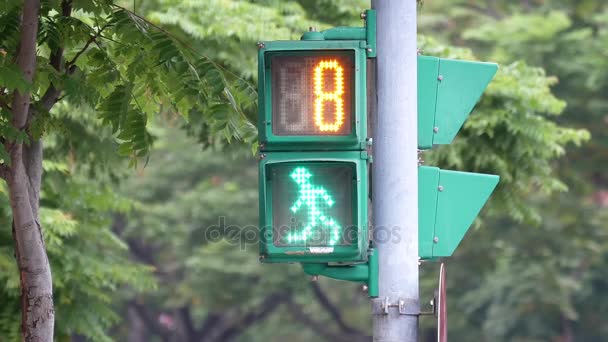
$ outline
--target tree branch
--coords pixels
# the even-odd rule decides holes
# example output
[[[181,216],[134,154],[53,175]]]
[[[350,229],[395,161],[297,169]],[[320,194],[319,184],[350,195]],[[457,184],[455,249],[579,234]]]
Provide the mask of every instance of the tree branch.
[[[3,101],[5,100],[0,99],[0,107],[1,107],[8,111],[11,111],[11,109],[7,102]],[[5,89],[0,89],[0,95],[3,94],[4,90]]]
[[[197,332],[193,322],[192,319],[190,312],[189,307],[185,306],[182,307],[178,309],[178,314],[179,314],[185,328],[188,340],[192,341],[195,340],[199,340],[197,339],[196,338]]]
[[[113,219],[111,227],[112,231],[122,238],[127,244],[132,255],[140,262],[142,262],[160,269],[160,266],[156,265],[153,255],[157,253],[144,244],[141,243],[135,239],[130,238],[123,235],[127,225],[127,217],[123,214],[117,213],[113,215]]]
[[[247,313],[220,333],[215,339],[217,341],[229,341],[235,338],[241,334],[250,326],[254,323],[265,318],[277,309],[279,305],[289,300],[289,295],[284,292],[279,293],[274,293],[265,298],[263,302],[256,308]]]
[[[35,72],[36,54],[36,43],[38,24],[38,13],[40,5],[39,1],[31,1],[24,4],[21,29],[20,44],[16,62],[25,81],[31,84]],[[26,91],[23,94],[16,90],[14,93],[12,108],[13,108],[13,116],[12,120],[13,126],[19,130],[23,129],[27,121],[27,116],[30,105],[30,93]]]
[[[48,112],[57,101],[59,97],[61,94],[61,90],[56,88],[52,83],[51,83],[43,95],[40,99],[39,103],[41,107],[45,109]],[[32,117],[34,113],[31,113],[30,117]]]
[[[240,76],[221,65],[216,63],[212,59],[198,51],[190,45],[180,39],[179,38],[163,28],[151,22],[145,18],[130,10],[126,8],[116,4],[111,4],[115,7],[127,12],[148,24],[161,32],[165,34],[199,57],[203,58],[212,64],[217,68],[222,70],[224,73],[229,74],[236,79],[243,81],[245,84],[249,85],[249,82],[248,82]]]
[[[9,174],[10,169],[9,168],[5,161],[4,163],[0,164],[0,178],[6,181]]]
[[[209,336],[211,336],[215,328],[222,319],[223,318],[221,314],[209,313],[206,318],[201,327],[195,336],[194,341],[200,341],[207,340]]]
[[[291,299],[287,303],[287,308],[291,315],[299,322],[309,327],[318,334],[326,338],[327,340],[339,342],[357,342],[370,341],[371,338],[361,333],[339,333],[328,329],[327,325],[319,322],[315,320],[304,312],[300,306]]]
[[[101,34],[104,29],[108,27],[109,24],[105,24],[107,25],[102,26],[95,34],[90,36],[89,40],[85,43],[84,47],[79,51],[76,54],[70,61],[66,62],[65,67],[68,71],[73,66],[81,55],[87,50],[91,43],[93,43]]]
[[[43,150],[43,144],[41,139],[32,140],[29,145],[23,146],[23,162],[28,180],[27,184],[29,187],[29,199],[34,217],[38,218],[40,193],[43,169],[42,170]]]
[[[161,337],[163,341],[169,341],[171,333],[158,324],[156,320],[152,317],[149,312],[147,312],[145,307],[139,304],[135,300],[129,301],[129,306],[131,306],[147,327],[157,335]]]
[[[340,329],[343,333],[363,335],[362,332],[352,327],[347,325],[344,321],[340,311],[330,300],[325,294],[317,282],[310,282],[310,285],[313,291],[315,297],[319,303],[332,317]]]
[[[330,341],[342,342],[346,342],[345,336],[328,329],[327,325],[318,322],[305,313],[302,309],[300,305],[291,300],[287,301],[287,308],[290,313],[295,320],[307,326],[313,330],[317,334],[321,336]]]
[[[64,49],[61,46],[51,53],[50,58],[50,65],[54,67],[55,70],[61,72],[62,63]],[[72,0],[62,0],[61,4],[62,12],[62,17],[70,17],[72,10]]]
[[[466,5],[462,5],[466,8],[468,8],[477,12],[491,17],[497,20],[501,20],[501,15],[497,12],[495,8],[492,8],[492,6],[488,4],[487,7],[485,7],[471,3],[467,3]]]
[[[26,168],[30,162],[24,159],[25,150],[23,142],[15,142],[9,149],[11,164],[7,179],[13,222],[15,249],[20,276],[22,321],[22,340],[27,341],[52,341],[54,330],[54,314],[52,280],[51,271],[42,236],[41,229],[37,215],[37,209],[38,203],[32,203],[32,191]],[[32,83],[36,67],[37,39],[40,5],[40,0],[28,0],[23,2],[19,48],[16,61],[23,78],[28,84]],[[29,91],[21,92],[15,91],[13,95],[12,116],[12,124],[15,129],[22,131],[26,130],[30,110],[31,98]]]
[[[51,83],[48,88],[45,92],[40,101],[41,106],[48,112],[56,102],[62,91],[58,89]],[[64,49],[60,46],[54,51],[52,51],[49,59],[49,63],[57,72],[62,72],[62,65]],[[72,0],[62,0],[61,4],[62,12],[62,17],[70,17],[72,10]],[[28,117],[29,121],[34,114],[34,111],[30,110]]]

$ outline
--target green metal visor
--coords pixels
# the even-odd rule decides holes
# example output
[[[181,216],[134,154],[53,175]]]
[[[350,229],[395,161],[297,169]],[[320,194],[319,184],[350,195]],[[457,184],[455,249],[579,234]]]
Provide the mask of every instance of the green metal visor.
[[[419,255],[421,259],[432,259],[451,256],[497,185],[500,177],[495,175],[444,170],[435,167],[419,166],[418,171],[419,225]]]
[[[260,150],[265,151],[321,150],[362,150],[367,137],[366,110],[366,51],[361,41],[324,41],[278,41],[264,43],[259,51],[259,85],[259,132]]]
[[[260,253],[264,262],[357,262],[366,260],[368,242],[366,205],[368,192],[367,185],[367,160],[358,152],[295,152],[285,153],[267,153],[260,162]]]

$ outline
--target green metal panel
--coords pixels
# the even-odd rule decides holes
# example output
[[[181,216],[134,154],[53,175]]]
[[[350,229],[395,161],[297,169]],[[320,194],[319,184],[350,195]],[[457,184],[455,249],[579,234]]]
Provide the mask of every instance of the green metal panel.
[[[377,15],[376,11],[372,9],[369,9],[364,12],[365,16],[365,27],[338,27],[332,28],[319,32],[313,31],[305,32],[300,39],[305,40],[356,40],[366,43],[362,47],[366,48],[367,56],[368,58],[372,58],[376,57],[376,29]]]
[[[435,167],[430,167],[422,166],[418,168],[418,195],[419,217],[419,256],[424,259],[432,258],[433,252],[433,239],[435,236],[435,220],[437,208],[437,189],[439,182],[439,173],[440,169]]]
[[[368,293],[370,297],[377,297],[379,290],[379,265],[378,254],[377,249],[373,249],[369,255],[368,263],[369,267],[368,272],[369,270],[368,287]]]
[[[433,253],[434,257],[443,256],[450,256],[464,236],[466,232],[483,206],[486,202],[498,183],[500,177],[495,175],[461,172],[445,170],[440,170],[439,188],[443,191],[439,191],[437,206],[437,213],[435,225],[435,234],[439,238],[433,249]]]
[[[366,29],[363,27],[334,27],[336,28],[331,28],[321,32],[325,40],[360,40],[362,41],[366,39]]]
[[[335,150],[360,150],[365,148],[365,142],[367,138],[367,125],[366,54],[365,45],[357,40],[345,40],[341,41],[333,40],[302,40],[300,41],[282,41],[264,42],[258,52],[258,127],[260,147],[260,151]],[[272,90],[269,61],[271,55],[312,55],[335,51],[351,51],[354,55],[355,68],[354,75],[354,94],[352,94],[353,102],[352,134],[345,136],[318,135],[296,136],[282,136],[274,135],[272,131]]]
[[[495,74],[498,68],[497,64],[467,61],[444,59],[440,59],[439,72],[438,78],[442,78],[438,85],[436,110],[435,119],[435,125],[438,129],[433,142],[435,144],[450,144]]]
[[[260,233],[260,257],[263,262],[345,262],[349,263],[367,260],[368,237],[367,216],[368,181],[367,156],[359,151],[348,151],[336,152],[331,152],[271,152],[263,154],[259,164],[259,183]],[[269,179],[268,166],[296,162],[301,163],[322,162],[328,162],[337,163],[344,162],[353,164],[356,171],[356,184],[352,186],[355,190],[352,200],[353,223],[356,227],[356,239],[352,245],[337,245],[326,249],[306,246],[276,246],[273,238],[272,183]]]
[[[433,144],[435,121],[435,111],[437,99],[437,91],[439,67],[439,58],[424,56],[418,56],[417,76],[418,88],[417,96],[418,102],[418,149],[428,149],[432,148]]]
[[[376,11],[372,9],[365,10],[365,14],[366,26],[365,24],[366,31],[367,55],[369,58],[373,58],[377,56],[376,31],[377,15]]]
[[[495,175],[472,173],[444,170],[433,167],[420,166],[419,171],[419,254],[422,259],[429,259],[450,256],[458,245],[499,181],[499,177]]]
[[[430,149],[435,144],[447,144],[451,143],[497,70],[498,64],[447,59],[427,56],[418,56],[418,149]]]
[[[378,259],[376,250],[372,250],[370,254],[369,259],[366,263],[347,265],[311,264],[302,264],[304,272],[310,275],[317,276],[323,276],[335,279],[363,283],[368,285],[368,293],[370,297],[378,297]]]

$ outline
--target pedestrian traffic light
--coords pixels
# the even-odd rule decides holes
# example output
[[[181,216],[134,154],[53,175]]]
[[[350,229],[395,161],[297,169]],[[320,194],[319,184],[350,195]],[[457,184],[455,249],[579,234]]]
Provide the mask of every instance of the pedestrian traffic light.
[[[368,234],[367,229],[367,159],[358,151],[331,152],[277,152],[264,154],[260,164],[260,214],[262,225],[262,237],[260,245],[260,251],[265,262],[355,262],[367,259]]]
[[[368,152],[371,142],[368,130],[368,60],[376,56],[375,10],[367,10],[364,15],[367,24],[362,28],[340,27],[318,32],[312,30],[305,33],[299,41],[258,42],[258,59],[259,155],[260,260],[264,262],[300,262],[307,274],[365,283],[368,287],[370,296],[378,296],[378,258],[368,226],[368,166],[372,159]],[[421,259],[433,259],[451,255],[498,182],[498,176],[441,170],[434,167],[419,166],[419,255]],[[418,149],[423,150],[438,144],[450,144],[497,70],[497,64],[453,60],[427,56],[418,56]]]
[[[258,42],[259,145],[260,149],[259,177],[260,191],[260,224],[261,228],[260,257],[264,262],[340,263],[359,263],[367,260],[369,253],[369,238],[367,212],[368,198],[368,175],[367,88],[367,59],[375,54],[375,11],[368,10],[365,28],[336,28],[321,32],[309,31],[298,41]]]

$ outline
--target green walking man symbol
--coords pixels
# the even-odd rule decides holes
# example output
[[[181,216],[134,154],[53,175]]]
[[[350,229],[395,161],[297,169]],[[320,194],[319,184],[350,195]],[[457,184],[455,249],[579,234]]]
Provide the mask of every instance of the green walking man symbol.
[[[332,217],[328,215],[328,209],[332,207],[335,203],[330,194],[321,186],[314,185],[309,179],[313,176],[306,167],[297,167],[289,176],[299,185],[299,196],[295,203],[290,208],[294,214],[298,212],[303,205],[307,208],[306,222],[302,231],[297,233],[291,233],[287,235],[288,242],[307,242],[311,237],[314,229],[325,229],[329,231],[330,237],[328,244],[333,246],[339,241],[341,227]]]

